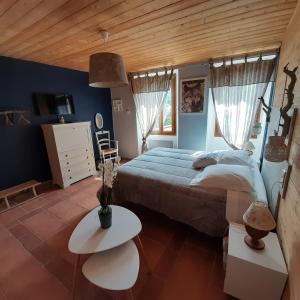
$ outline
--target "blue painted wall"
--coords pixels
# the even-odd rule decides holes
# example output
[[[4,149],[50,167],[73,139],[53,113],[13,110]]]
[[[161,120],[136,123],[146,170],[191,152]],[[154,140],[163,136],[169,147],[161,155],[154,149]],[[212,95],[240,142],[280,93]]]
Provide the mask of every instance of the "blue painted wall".
[[[34,115],[32,97],[32,92],[59,93],[69,93],[73,95],[75,110],[75,114],[66,118],[69,121],[92,121],[92,132],[95,131],[94,118],[95,112],[100,112],[104,119],[104,129],[108,129],[113,133],[110,89],[89,88],[88,83],[88,73],[55,67],[43,64],[28,62],[0,56],[0,109],[4,109],[13,107],[30,111],[29,118],[33,124],[27,126],[21,125],[17,125],[10,127],[6,126],[4,117],[0,117],[0,135],[1,139],[0,150],[0,189],[6,188],[32,179],[41,180],[41,181],[51,179],[51,173],[40,123],[56,123],[56,116],[44,117]],[[97,150],[95,151],[96,158],[98,156]]]
[[[179,102],[178,109],[178,148],[183,149],[202,150],[206,149],[207,118],[207,112],[208,104],[207,106],[208,96],[208,83],[206,80],[204,113],[180,113],[179,109],[180,105]],[[206,77],[208,80],[209,64],[207,63],[200,64],[196,64],[183,67],[178,70],[179,88],[179,95],[178,99],[180,100],[181,96],[181,85],[180,80],[201,77]]]

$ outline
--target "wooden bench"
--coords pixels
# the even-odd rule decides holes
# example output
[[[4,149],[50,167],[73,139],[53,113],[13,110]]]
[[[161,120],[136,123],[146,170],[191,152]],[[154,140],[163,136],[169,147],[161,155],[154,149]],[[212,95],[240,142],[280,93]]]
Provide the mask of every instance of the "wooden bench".
[[[0,191],[0,199],[4,199],[4,200],[6,204],[7,208],[10,208],[10,203],[9,205],[8,197],[14,194],[30,189],[32,189],[34,196],[37,196],[36,190],[36,186],[40,184],[41,183],[35,180],[31,180],[31,181],[26,182]]]

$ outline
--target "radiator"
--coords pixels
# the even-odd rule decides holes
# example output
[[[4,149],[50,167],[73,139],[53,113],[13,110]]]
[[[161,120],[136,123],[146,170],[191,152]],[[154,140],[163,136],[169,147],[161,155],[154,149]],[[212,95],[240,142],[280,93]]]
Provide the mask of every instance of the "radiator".
[[[148,149],[156,148],[156,147],[173,148],[173,141],[171,140],[148,140]]]

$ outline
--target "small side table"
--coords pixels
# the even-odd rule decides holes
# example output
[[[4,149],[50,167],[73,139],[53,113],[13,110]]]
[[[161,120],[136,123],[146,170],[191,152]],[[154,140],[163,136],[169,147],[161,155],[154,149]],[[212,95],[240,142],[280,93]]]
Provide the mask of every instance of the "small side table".
[[[113,290],[129,290],[134,284],[137,278],[139,270],[139,254],[136,246],[132,239],[135,239],[138,247],[145,260],[149,273],[150,269],[147,262],[143,246],[138,235],[142,228],[139,218],[131,211],[121,206],[111,205],[112,211],[112,227],[103,230],[100,226],[98,214],[99,207],[95,208],[80,221],[74,230],[70,238],[68,248],[71,253],[77,254],[76,264],[74,268],[73,289],[72,294],[74,300],[76,295],[76,286],[79,268],[81,254],[93,254],[88,259],[83,266],[83,273],[87,279],[96,285],[103,288]],[[132,291],[129,291],[131,296],[132,299]]]
[[[228,252],[226,267],[226,273],[224,285],[224,292],[240,299],[247,300],[280,300],[288,275],[286,266],[279,243],[277,235],[271,232],[263,239],[265,243],[265,249],[261,250],[255,250],[250,248],[245,244],[244,239],[246,232],[244,226],[239,224],[230,223],[229,231]]]

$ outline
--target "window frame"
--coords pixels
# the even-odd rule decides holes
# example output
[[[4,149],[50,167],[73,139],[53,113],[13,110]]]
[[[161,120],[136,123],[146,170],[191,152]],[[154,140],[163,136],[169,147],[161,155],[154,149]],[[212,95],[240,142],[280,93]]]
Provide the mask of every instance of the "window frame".
[[[155,135],[172,136],[176,136],[177,132],[176,120],[177,116],[176,114],[177,110],[176,103],[177,103],[177,99],[176,94],[177,94],[176,85],[176,76],[174,73],[173,76],[171,80],[171,86],[172,104],[172,131],[164,131],[163,126],[163,110],[160,114],[159,119],[159,130],[152,130],[151,135]]]

